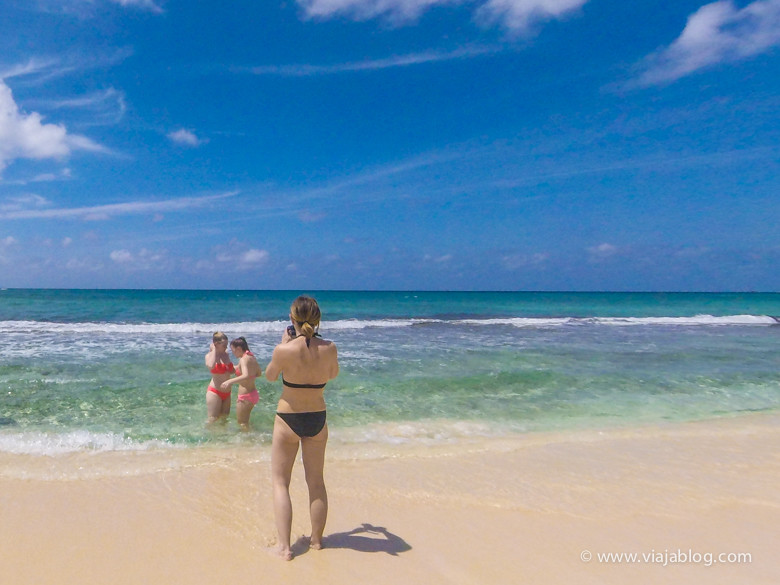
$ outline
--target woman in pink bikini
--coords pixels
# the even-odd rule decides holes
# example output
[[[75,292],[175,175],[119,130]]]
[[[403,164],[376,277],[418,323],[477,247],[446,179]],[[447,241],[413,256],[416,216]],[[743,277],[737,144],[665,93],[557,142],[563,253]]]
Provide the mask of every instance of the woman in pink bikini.
[[[239,390],[236,407],[237,421],[243,430],[248,430],[250,414],[253,408],[259,401],[259,394],[254,380],[262,375],[262,371],[253,353],[249,350],[247,340],[243,337],[239,337],[231,341],[230,346],[233,353],[239,360],[239,364],[235,371],[236,377],[227,379],[221,384],[220,389],[230,394],[232,384],[239,384]]]
[[[228,342],[227,336],[220,331],[213,334],[210,350],[205,357],[205,363],[212,375],[206,394],[207,411],[209,424],[226,418],[230,412],[231,395],[229,387],[226,392],[221,389],[222,383],[229,378],[234,371],[234,366],[227,352]]]
[[[309,495],[311,527],[310,548],[319,549],[323,547],[323,534],[327,517],[328,503],[323,474],[325,449],[328,437],[324,388],[327,382],[338,375],[339,369],[336,344],[321,338],[317,332],[321,317],[320,309],[316,301],[310,297],[300,296],[294,302],[290,310],[291,325],[283,335],[281,342],[274,350],[266,372],[267,380],[274,381],[282,377],[282,392],[278,403],[273,432],[271,460],[275,519],[279,540],[279,554],[286,560],[292,560],[291,542],[292,507],[289,489],[293,467],[300,445]]]

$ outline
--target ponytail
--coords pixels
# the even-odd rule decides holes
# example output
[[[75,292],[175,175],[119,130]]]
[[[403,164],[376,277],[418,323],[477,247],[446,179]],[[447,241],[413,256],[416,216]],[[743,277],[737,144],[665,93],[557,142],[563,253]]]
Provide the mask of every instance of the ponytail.
[[[307,346],[309,346],[312,337],[316,336],[321,317],[321,312],[316,300],[310,297],[304,296],[299,296],[292,304],[290,312],[292,318],[297,324],[300,329],[301,333],[306,339]]]
[[[241,348],[244,352],[248,352],[249,350],[248,344],[245,338],[242,336],[232,340],[230,344],[232,348],[233,347],[237,347]]]

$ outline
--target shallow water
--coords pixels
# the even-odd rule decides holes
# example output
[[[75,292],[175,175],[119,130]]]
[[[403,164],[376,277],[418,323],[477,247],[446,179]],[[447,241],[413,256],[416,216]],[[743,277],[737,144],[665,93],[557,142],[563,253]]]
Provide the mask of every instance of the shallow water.
[[[323,308],[322,334],[339,346],[341,375],[327,386],[328,417],[334,440],[345,442],[439,442],[536,430],[628,426],[639,423],[707,418],[778,409],[780,402],[780,327],[771,315],[780,314],[780,294],[469,293],[315,292]],[[0,452],[57,455],[82,451],[105,451],[210,445],[268,444],[279,386],[260,381],[261,401],[253,413],[253,432],[240,434],[232,420],[225,428],[206,430],[204,395],[209,376],[202,360],[215,330],[246,337],[262,365],[266,363],[284,328],[289,305],[297,293],[273,291],[57,291],[0,290]]]

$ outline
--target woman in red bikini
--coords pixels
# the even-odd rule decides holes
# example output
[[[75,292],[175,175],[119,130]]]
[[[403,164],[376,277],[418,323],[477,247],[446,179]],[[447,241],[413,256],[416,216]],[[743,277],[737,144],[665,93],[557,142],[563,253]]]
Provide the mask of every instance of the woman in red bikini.
[[[319,337],[317,330],[322,316],[317,302],[310,297],[300,296],[293,302],[290,312],[292,324],[284,333],[281,342],[274,350],[271,361],[266,369],[266,377],[271,381],[277,380],[281,374],[283,385],[273,429],[271,459],[275,518],[279,541],[279,553],[285,560],[291,560],[293,555],[290,547],[292,518],[292,507],[289,490],[293,465],[300,445],[309,495],[311,526],[310,548],[320,549],[327,517],[328,503],[323,474],[325,449],[328,437],[324,391],[325,384],[338,375],[339,369],[336,345]]]
[[[230,412],[231,394],[229,387],[226,392],[221,389],[222,383],[226,381],[234,371],[234,366],[227,352],[228,342],[227,336],[220,331],[213,334],[210,350],[205,357],[205,363],[212,375],[206,394],[206,400],[209,424],[222,419],[226,420]]]
[[[249,350],[247,340],[243,337],[239,337],[231,341],[230,346],[233,353],[239,360],[239,364],[235,370],[236,377],[228,379],[221,384],[220,389],[230,394],[232,384],[239,384],[239,389],[236,407],[237,421],[243,430],[249,430],[249,420],[252,409],[259,401],[259,394],[254,380],[262,375],[262,371],[253,353]]]

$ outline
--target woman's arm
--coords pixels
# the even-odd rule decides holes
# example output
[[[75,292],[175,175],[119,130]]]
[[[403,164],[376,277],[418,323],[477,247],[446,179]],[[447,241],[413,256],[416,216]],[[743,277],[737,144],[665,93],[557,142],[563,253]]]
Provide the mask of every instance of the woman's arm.
[[[239,361],[239,368],[242,372],[242,375],[230,378],[225,381],[220,385],[222,390],[228,390],[234,384],[240,384],[247,380],[253,379],[257,377],[253,372],[255,371],[250,367],[251,363],[250,357],[245,355]]]
[[[332,354],[333,352],[332,361],[330,375],[330,379],[336,378],[340,372],[338,360],[337,348],[335,344],[331,342]]]
[[[217,358],[214,344],[211,343],[209,352],[205,356],[205,363],[208,368],[212,369],[216,363]]]
[[[265,373],[266,378],[270,381],[276,381],[282,371],[281,365],[280,363],[281,359],[281,355],[280,346],[277,346],[273,352],[271,361],[266,368]]]

